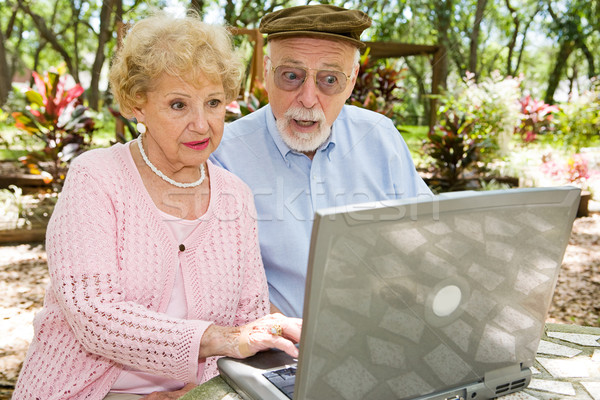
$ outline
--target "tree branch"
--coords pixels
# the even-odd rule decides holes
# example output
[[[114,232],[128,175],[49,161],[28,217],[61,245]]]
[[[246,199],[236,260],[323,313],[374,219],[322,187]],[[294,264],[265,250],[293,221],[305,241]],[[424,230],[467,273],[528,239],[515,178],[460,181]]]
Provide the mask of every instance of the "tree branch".
[[[34,24],[42,37],[50,43],[53,49],[57,51],[64,59],[68,69],[77,83],[79,79],[76,66],[74,65],[71,57],[65,48],[61,45],[56,36],[47,26],[43,17],[32,11],[28,4],[24,2],[20,4],[20,8],[31,17]]]

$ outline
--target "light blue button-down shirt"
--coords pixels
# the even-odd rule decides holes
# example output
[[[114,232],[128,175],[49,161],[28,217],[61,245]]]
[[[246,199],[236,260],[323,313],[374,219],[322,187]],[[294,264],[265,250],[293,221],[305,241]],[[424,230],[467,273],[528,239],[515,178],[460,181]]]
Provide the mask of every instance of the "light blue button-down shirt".
[[[271,302],[287,316],[302,317],[306,274],[311,233],[315,211],[322,208],[432,194],[429,189],[417,173],[406,144],[390,119],[372,111],[345,105],[332,127],[332,133],[328,141],[319,148],[311,161],[306,155],[292,151],[281,139],[270,106],[266,106],[226,126],[223,141],[211,157],[214,162],[237,175],[249,185],[254,194],[257,211],[260,246],[269,286]]]

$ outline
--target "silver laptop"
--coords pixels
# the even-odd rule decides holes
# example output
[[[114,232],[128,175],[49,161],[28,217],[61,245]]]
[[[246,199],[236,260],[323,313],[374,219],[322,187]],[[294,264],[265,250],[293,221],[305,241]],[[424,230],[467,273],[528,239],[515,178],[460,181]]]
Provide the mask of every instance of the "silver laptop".
[[[529,384],[532,367],[578,206],[580,190],[572,187],[554,187],[454,193],[435,196],[320,210],[316,213],[311,241],[299,358],[295,360],[280,351],[268,351],[245,360],[222,358],[217,362],[222,376],[245,400],[326,399],[354,400],[365,399],[489,399],[521,390]]]

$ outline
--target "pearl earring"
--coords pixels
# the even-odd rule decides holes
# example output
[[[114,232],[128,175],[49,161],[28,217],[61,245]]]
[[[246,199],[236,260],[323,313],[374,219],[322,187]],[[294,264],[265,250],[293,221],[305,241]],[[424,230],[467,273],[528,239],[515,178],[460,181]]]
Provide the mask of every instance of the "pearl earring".
[[[147,129],[145,125],[143,123],[139,122],[136,125],[137,131],[141,134],[142,134],[146,133]]]

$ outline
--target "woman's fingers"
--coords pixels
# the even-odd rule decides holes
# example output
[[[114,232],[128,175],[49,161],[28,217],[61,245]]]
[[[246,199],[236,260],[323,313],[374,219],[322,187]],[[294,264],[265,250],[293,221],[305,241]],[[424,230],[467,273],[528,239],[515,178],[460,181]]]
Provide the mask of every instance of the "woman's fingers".
[[[289,340],[282,337],[274,339],[272,343],[270,348],[275,348],[281,350],[285,352],[293,358],[297,358],[299,354],[298,349],[293,342]]]
[[[283,337],[287,338],[297,344],[300,340],[302,324],[302,319],[296,318],[286,318],[286,322],[281,325],[283,332]]]
[[[247,357],[260,351],[272,348],[276,348],[284,351],[293,357],[298,357],[298,350],[295,345],[299,341],[301,333],[302,320],[298,318],[288,318],[280,314],[271,314],[242,327],[239,339],[239,348],[241,357]]]

